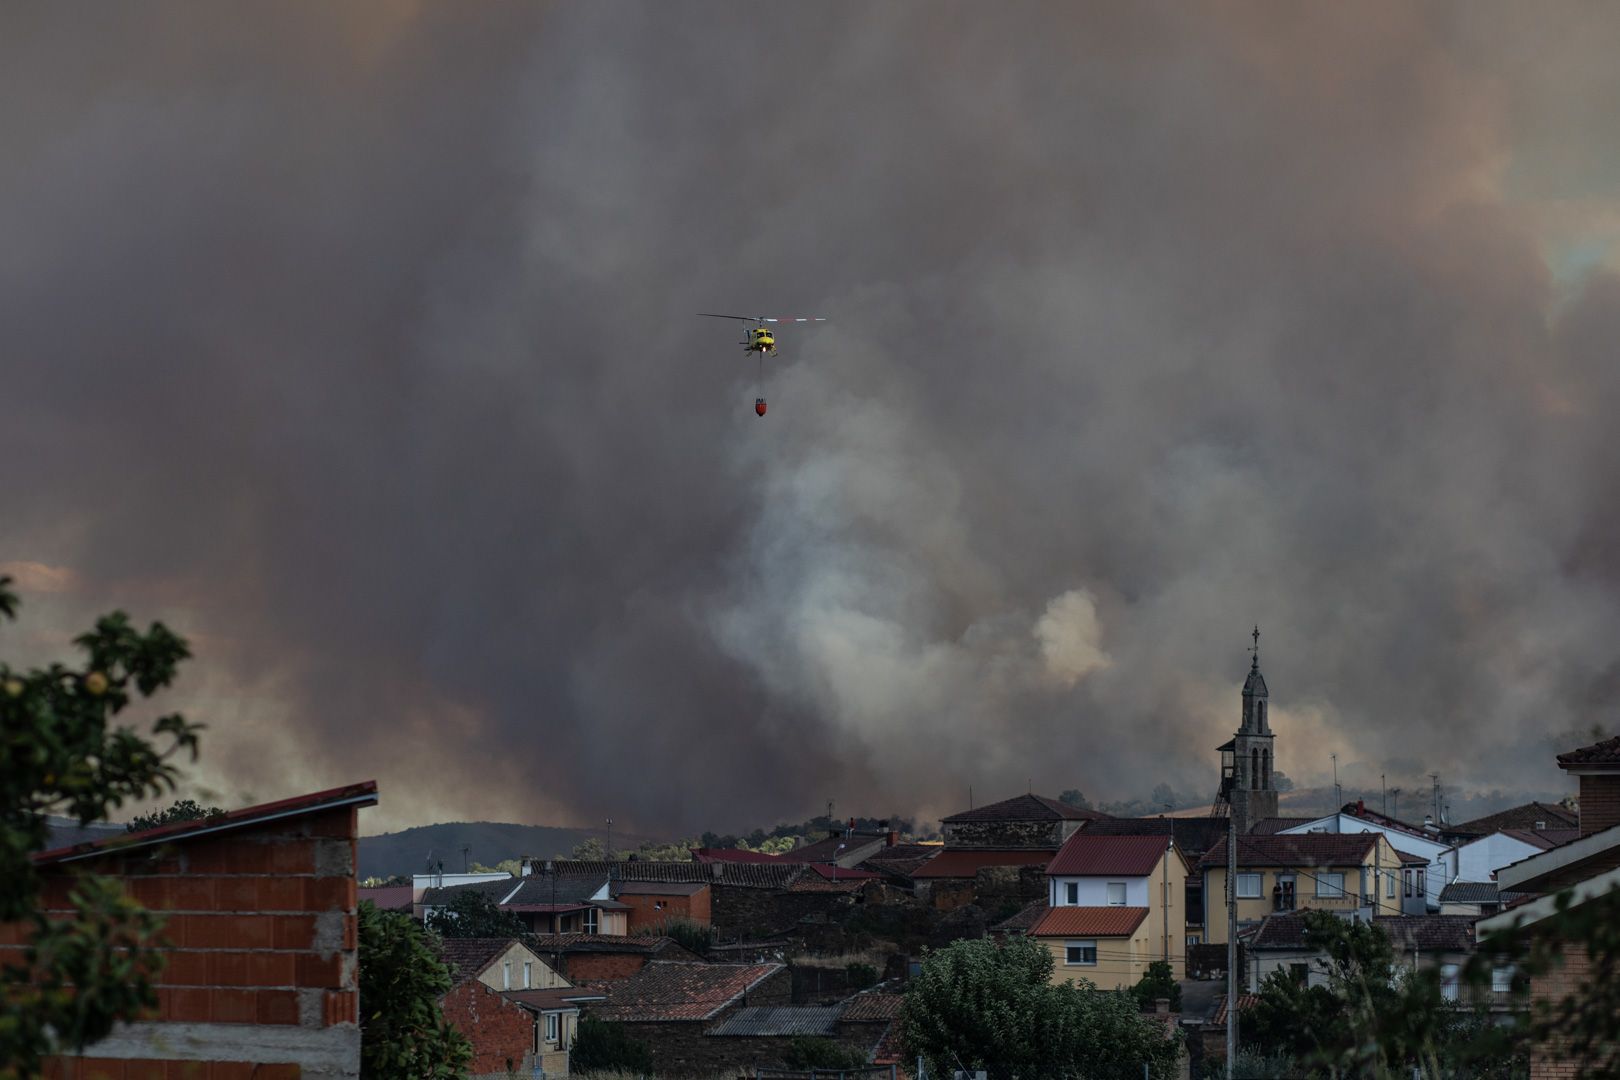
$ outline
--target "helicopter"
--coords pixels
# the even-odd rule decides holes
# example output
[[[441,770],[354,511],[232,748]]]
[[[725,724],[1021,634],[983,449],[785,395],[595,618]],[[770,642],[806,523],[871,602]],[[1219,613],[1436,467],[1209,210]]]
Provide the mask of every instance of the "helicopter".
[[[747,353],[758,354],[761,382],[763,377],[763,357],[776,355],[775,332],[770,324],[791,323],[811,323],[828,321],[823,317],[789,317],[747,316],[707,313],[698,313],[700,317],[710,317],[736,320],[751,324],[745,331],[744,339],[740,343]],[[766,398],[756,397],[755,410],[757,416],[763,417],[767,410]]]

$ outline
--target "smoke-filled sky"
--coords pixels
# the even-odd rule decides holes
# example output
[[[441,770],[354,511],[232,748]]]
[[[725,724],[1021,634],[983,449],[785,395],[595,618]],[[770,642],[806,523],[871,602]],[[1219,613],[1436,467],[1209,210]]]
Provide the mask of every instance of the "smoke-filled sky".
[[[26,602],[6,654],[39,660],[109,607],[170,622],[196,651],[166,703],[210,725],[190,787],[236,805],[375,776],[383,793],[368,829],[468,818],[620,827],[650,833],[753,826],[821,811],[934,815],[1027,789],[1126,798],[1159,783],[1212,792],[1216,746],[1235,728],[1250,625],[1260,623],[1280,768],[1296,779],[1376,783],[1437,771],[1458,790],[1563,791],[1551,754],[1612,717],[1620,696],[1620,462],[1611,433],[1620,409],[1620,135],[1620,10],[1597,3],[1499,4],[681,4],[11,5],[0,16],[1,557]],[[826,325],[782,331],[755,418],[756,374],[729,325],[696,311],[828,315]]]

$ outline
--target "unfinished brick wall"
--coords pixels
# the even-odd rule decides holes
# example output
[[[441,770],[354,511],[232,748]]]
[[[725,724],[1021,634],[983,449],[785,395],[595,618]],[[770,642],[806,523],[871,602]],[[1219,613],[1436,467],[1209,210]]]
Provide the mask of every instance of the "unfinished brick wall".
[[[662,895],[622,893],[616,899],[629,907],[627,933],[633,936],[645,929],[655,929],[672,920],[688,920],[703,926],[711,925],[711,907],[709,889],[705,888],[694,895]]]
[[[529,1072],[535,1037],[535,1020],[533,1015],[475,979],[469,979],[441,998],[441,1009],[446,1021],[463,1033],[471,1042],[474,1053],[468,1072],[475,1077],[490,1075],[503,1076],[513,1070]]]
[[[113,1076],[349,1077],[357,1075],[359,1058],[355,855],[358,807],[349,806],[298,815],[212,834],[177,837],[167,844],[45,866],[42,902],[47,912],[69,914],[67,895],[80,872],[118,877],[135,900],[166,915],[167,963],[157,982],[158,1009],[149,1020],[126,1026],[79,1058],[56,1060],[51,1075],[74,1077]],[[26,927],[0,926],[0,960],[20,954]],[[165,1073],[163,1062],[186,1062]]]

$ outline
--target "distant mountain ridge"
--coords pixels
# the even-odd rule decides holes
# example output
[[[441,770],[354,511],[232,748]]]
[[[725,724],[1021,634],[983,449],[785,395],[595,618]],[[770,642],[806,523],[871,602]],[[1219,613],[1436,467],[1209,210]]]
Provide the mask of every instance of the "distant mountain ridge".
[[[456,822],[414,827],[397,832],[359,837],[359,878],[407,875],[424,872],[430,858],[442,860],[445,870],[462,871],[464,846],[468,848],[465,862],[492,866],[503,860],[527,856],[546,858],[569,854],[575,846],[590,838],[603,839],[603,830],[569,828],[489,822]],[[612,840],[616,848],[635,847],[644,837],[615,833]]]

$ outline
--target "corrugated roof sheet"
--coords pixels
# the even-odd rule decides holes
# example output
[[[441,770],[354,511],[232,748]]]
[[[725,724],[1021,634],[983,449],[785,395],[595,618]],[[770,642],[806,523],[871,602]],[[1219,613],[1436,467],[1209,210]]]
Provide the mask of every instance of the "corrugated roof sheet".
[[[1148,908],[1117,906],[1066,906],[1049,909],[1030,931],[1031,936],[1127,937],[1134,933],[1148,915]]]
[[[595,983],[590,987],[606,995],[606,1002],[590,1007],[590,1015],[597,1019],[619,1022],[666,1022],[706,1020],[739,999],[748,990],[785,969],[784,964],[721,964],[650,961],[636,974],[624,979]]]
[[[980,868],[1003,866],[1045,866],[1056,852],[1050,850],[1013,849],[946,849],[913,872],[914,879],[973,878]]]
[[[1473,903],[1494,904],[1500,902],[1498,885],[1493,882],[1467,882],[1459,881],[1450,883],[1443,888],[1439,896],[1440,903]]]
[[[842,1011],[841,1006],[765,1006],[741,1008],[704,1034],[713,1037],[827,1036],[834,1034]]]
[[[1167,853],[1168,838],[1153,836],[1114,836],[1094,835],[1082,830],[1068,839],[1047,867],[1046,874],[1053,876],[1105,876],[1138,877],[1150,874]]]
[[[1024,794],[942,818],[942,824],[1012,821],[1048,821],[1071,820],[1090,821],[1108,816],[1097,811],[1085,810],[1042,796]]]

